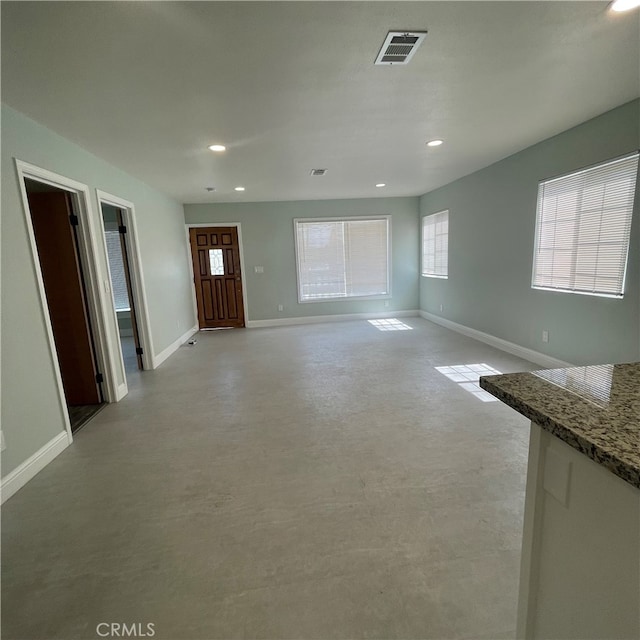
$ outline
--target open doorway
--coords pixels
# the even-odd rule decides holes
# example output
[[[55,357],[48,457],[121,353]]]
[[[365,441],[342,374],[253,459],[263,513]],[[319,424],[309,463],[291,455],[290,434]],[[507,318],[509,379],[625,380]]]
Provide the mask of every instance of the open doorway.
[[[37,253],[60,373],[71,431],[76,431],[87,423],[104,405],[103,376],[98,363],[94,327],[88,302],[86,268],[83,262],[78,231],[79,220],[77,195],[51,185],[33,179],[25,178],[24,183]]]
[[[118,334],[125,375],[129,383],[139,372],[155,368],[152,357],[153,349],[146,299],[141,259],[139,248],[134,204],[119,197],[96,189],[97,200],[99,204],[106,251],[108,260],[111,295],[114,317],[116,318]]]

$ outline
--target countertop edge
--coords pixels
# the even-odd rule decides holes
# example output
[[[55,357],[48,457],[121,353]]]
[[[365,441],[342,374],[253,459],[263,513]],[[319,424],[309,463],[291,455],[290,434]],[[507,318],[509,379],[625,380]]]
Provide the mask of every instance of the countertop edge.
[[[484,377],[479,380],[480,387],[493,395],[501,401],[529,419],[573,448],[582,453],[598,464],[604,467],[626,482],[640,490],[640,469],[631,466],[617,458],[615,455],[577,433],[570,428],[559,423],[543,413],[533,408],[525,402],[499,388]]]

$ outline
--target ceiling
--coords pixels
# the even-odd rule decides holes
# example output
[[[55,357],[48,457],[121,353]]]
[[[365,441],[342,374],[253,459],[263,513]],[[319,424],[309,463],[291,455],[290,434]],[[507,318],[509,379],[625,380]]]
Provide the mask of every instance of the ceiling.
[[[640,23],[637,10],[622,15],[607,11],[607,2],[306,2],[2,2],[2,98],[7,104],[181,202],[232,202],[420,195],[640,96]],[[373,62],[388,30],[429,30],[424,42],[407,66],[374,66]],[[218,142],[228,146],[224,154],[213,154],[206,146]],[[438,137],[446,142],[436,149],[424,143]],[[310,176],[312,168],[327,168],[324,177]],[[242,194],[233,190],[238,184],[247,188]]]

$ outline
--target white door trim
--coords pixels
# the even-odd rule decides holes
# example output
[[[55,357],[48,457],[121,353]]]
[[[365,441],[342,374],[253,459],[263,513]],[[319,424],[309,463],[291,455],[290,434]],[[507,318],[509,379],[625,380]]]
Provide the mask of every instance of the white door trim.
[[[192,294],[192,301],[195,317],[199,325],[199,317],[197,307],[197,302],[195,292],[195,275],[193,271],[193,266],[189,230],[195,228],[235,227],[237,229],[240,259],[244,315],[245,327],[248,327],[249,319],[246,282],[246,275],[243,247],[241,223],[237,222],[223,223],[214,222],[210,223],[185,223],[186,246],[190,273],[192,284],[191,290]]]
[[[128,254],[132,289],[136,314],[136,318],[143,349],[142,359],[144,370],[153,370],[153,356],[154,350],[149,319],[147,299],[138,240],[138,233],[136,221],[135,207],[133,203],[99,189],[95,189],[100,210],[103,203],[121,209],[124,213],[125,225],[127,229],[125,240]],[[99,217],[101,229],[101,233],[105,254],[107,253],[104,224],[101,210]],[[114,319],[117,327],[117,315],[115,311],[115,304],[112,291],[111,297]],[[124,363],[120,343],[118,343],[118,352],[120,356],[121,364],[124,373]],[[107,259],[107,267],[109,271],[109,280],[112,281]]]
[[[94,336],[97,364],[104,377],[103,395],[106,402],[116,402],[126,393],[126,382],[124,393],[118,381],[112,357],[114,345],[105,321],[109,307],[102,285],[105,275],[100,268],[97,258],[99,254],[95,224],[95,219],[89,187],[79,182],[15,158],[15,163],[23,208],[23,212],[31,250],[31,258],[37,282],[41,308],[45,323],[51,357],[55,373],[61,407],[68,436],[70,443],[72,438],[66,402],[55,345],[44,285],[26,190],[25,178],[47,184],[71,193],[75,198],[79,220],[78,231],[80,258],[86,271],[87,303]]]

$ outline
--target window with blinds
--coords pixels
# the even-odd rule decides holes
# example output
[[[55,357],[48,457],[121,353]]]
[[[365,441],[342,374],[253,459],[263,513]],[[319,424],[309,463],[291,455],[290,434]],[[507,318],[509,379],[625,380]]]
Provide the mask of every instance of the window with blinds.
[[[638,152],[634,154],[560,177],[539,183],[532,283],[533,288],[611,297],[623,297],[626,268],[638,165]]]
[[[389,234],[390,220],[388,216],[372,218],[319,219],[298,219],[294,220],[298,279],[298,295],[300,303],[344,298],[389,296],[390,292],[390,255]]]
[[[105,235],[110,273],[116,311],[130,311],[130,305],[123,260],[120,233],[116,230],[105,228]]]
[[[422,242],[422,275],[427,277],[448,278],[448,224],[449,210],[423,217]]]

